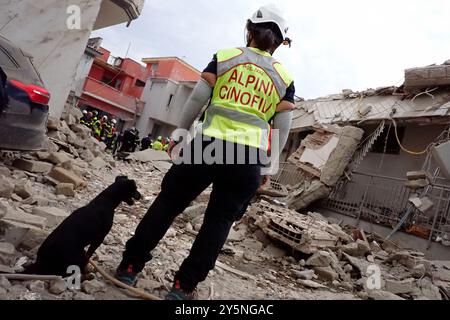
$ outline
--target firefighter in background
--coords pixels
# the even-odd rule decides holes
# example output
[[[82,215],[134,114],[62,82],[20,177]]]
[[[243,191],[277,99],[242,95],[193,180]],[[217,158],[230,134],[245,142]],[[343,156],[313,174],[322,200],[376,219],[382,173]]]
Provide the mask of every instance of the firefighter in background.
[[[91,126],[93,133],[94,137],[98,140],[101,141],[102,127],[101,121],[100,121],[95,115],[91,125]]]
[[[80,123],[87,126],[88,122],[89,124],[88,112],[87,110],[83,110],[82,113],[83,115],[81,119],[80,118]]]
[[[141,150],[145,150],[149,149],[150,145],[151,147],[152,142],[151,137],[151,133],[148,134],[148,135],[141,140]]]
[[[167,151],[166,152],[169,150],[170,146],[170,139],[169,137],[165,137],[163,141],[163,151]]]
[[[155,150],[162,151],[164,146],[163,147],[162,138],[161,136],[158,136],[156,140],[152,144],[152,149]]]
[[[112,149],[113,147],[113,143],[115,139],[116,135],[116,127],[117,121],[118,120],[114,119],[109,123],[109,130],[107,131],[105,143],[106,143],[108,149]]]

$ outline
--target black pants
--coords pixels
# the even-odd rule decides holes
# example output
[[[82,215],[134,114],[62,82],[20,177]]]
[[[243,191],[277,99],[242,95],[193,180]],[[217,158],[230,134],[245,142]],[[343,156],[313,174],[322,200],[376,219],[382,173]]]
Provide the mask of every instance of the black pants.
[[[209,272],[213,269],[219,253],[225,242],[234,221],[239,220],[245,212],[250,201],[255,194],[261,182],[261,165],[222,165],[218,164],[212,165],[201,164],[197,165],[182,164],[173,166],[164,177],[161,187],[161,191],[138,226],[134,236],[127,242],[121,265],[122,268],[126,268],[131,264],[138,273],[142,270],[146,262],[152,258],[150,251],[154,249],[165,234],[175,218],[203,191],[212,183],[213,188],[205,214],[203,224],[195,240],[189,255],[184,261],[176,275],[175,279],[180,281],[182,288],[189,291],[194,289],[198,283],[205,280]]]

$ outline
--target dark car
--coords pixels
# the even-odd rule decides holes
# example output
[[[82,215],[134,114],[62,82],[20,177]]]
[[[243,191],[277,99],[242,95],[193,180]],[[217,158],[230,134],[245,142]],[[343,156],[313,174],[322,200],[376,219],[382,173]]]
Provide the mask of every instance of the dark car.
[[[24,52],[10,41],[0,35],[0,69],[4,72],[0,83],[3,87],[0,89],[6,96],[1,99],[0,114],[0,149],[23,150],[38,150],[42,148],[43,143],[46,139],[46,127],[49,111],[48,103],[50,98],[50,93],[46,90],[41,78],[34,66],[32,62],[32,57]]]

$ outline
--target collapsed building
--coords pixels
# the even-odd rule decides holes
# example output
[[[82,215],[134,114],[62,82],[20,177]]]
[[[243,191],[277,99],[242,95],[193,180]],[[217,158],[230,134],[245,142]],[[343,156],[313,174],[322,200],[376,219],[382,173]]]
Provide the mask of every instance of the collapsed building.
[[[285,161],[281,166],[281,170],[272,182],[271,189],[276,190],[279,204],[301,211],[313,204],[326,215],[372,231],[376,230],[388,239],[392,237],[408,247],[418,249],[435,258],[450,257],[450,183],[448,171],[450,166],[450,114],[450,63],[405,70],[405,83],[400,87],[387,87],[358,92],[346,90],[339,94],[297,103],[291,133],[284,152]]]

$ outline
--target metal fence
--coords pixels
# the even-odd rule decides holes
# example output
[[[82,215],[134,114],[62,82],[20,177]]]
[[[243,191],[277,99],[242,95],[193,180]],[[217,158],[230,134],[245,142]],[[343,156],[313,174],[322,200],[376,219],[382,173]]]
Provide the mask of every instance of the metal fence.
[[[412,189],[405,187],[405,180],[396,178],[355,172],[351,181],[342,180],[334,189],[328,198],[321,203],[322,207],[359,219],[363,219],[375,223],[393,227],[397,224],[406,213],[409,200],[415,193]],[[414,208],[412,213],[403,225],[403,230],[431,240],[450,232],[450,186],[446,180],[438,179],[428,188],[426,195],[434,204],[430,210],[422,212]]]

